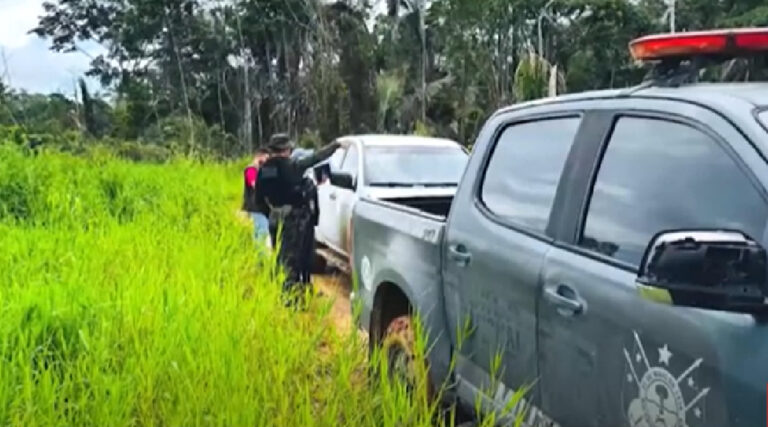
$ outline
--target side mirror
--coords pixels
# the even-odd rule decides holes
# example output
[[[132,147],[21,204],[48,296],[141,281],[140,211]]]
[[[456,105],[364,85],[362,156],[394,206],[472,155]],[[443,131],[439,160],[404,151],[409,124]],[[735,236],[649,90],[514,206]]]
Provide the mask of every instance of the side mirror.
[[[756,314],[768,312],[768,302],[766,288],[766,251],[755,241],[741,232],[725,231],[693,231],[663,232],[659,234],[650,242],[643,259],[637,281],[639,293],[645,298],[653,301],[682,306]]]
[[[331,172],[330,179],[331,184],[338,187],[350,190],[355,190],[355,184],[354,179],[351,174],[346,173],[342,172]]]

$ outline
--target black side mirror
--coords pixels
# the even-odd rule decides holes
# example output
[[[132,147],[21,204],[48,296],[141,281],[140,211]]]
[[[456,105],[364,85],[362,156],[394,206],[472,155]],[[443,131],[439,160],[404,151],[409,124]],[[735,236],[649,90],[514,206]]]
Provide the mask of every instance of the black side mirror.
[[[346,173],[342,172],[331,172],[330,179],[331,184],[338,187],[350,190],[355,190],[355,184],[354,179],[351,174]]]
[[[725,231],[693,231],[666,231],[657,235],[650,243],[643,259],[637,281],[639,292],[645,299],[681,306],[757,314],[768,312],[768,302],[766,288],[766,251],[755,241],[741,232]]]

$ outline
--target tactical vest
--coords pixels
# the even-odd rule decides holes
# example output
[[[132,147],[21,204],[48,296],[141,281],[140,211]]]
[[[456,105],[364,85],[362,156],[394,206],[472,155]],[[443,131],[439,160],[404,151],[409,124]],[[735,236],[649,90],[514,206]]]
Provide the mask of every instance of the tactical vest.
[[[272,158],[263,164],[259,171],[257,183],[257,190],[260,194],[267,202],[271,209],[281,208],[289,206],[297,208],[306,206],[306,202],[303,196],[302,185],[303,187],[303,178],[300,172],[289,158],[276,157],[278,158]]]

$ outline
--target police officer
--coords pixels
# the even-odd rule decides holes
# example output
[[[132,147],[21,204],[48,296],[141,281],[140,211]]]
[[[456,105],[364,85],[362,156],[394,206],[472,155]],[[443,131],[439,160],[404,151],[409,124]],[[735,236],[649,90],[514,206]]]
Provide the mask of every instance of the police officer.
[[[314,223],[311,192],[307,188],[304,174],[308,168],[330,157],[341,145],[335,141],[310,155],[299,158],[290,158],[294,146],[287,134],[276,134],[271,138],[269,146],[272,155],[261,167],[257,182],[257,201],[263,201],[269,208],[270,224],[274,231],[273,236],[281,233],[278,256],[278,261],[284,268],[287,277],[283,285],[283,293],[290,294],[303,290],[303,276],[311,262],[312,255],[307,247],[309,243],[307,237],[313,229]]]

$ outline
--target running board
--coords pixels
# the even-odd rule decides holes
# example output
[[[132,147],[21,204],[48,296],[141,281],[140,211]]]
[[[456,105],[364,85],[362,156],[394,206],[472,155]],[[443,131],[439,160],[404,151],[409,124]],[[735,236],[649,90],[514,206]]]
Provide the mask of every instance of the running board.
[[[339,255],[335,252],[327,248],[317,248],[317,254],[324,258],[329,266],[341,271],[346,274],[351,274],[351,269],[348,262],[343,257]]]

